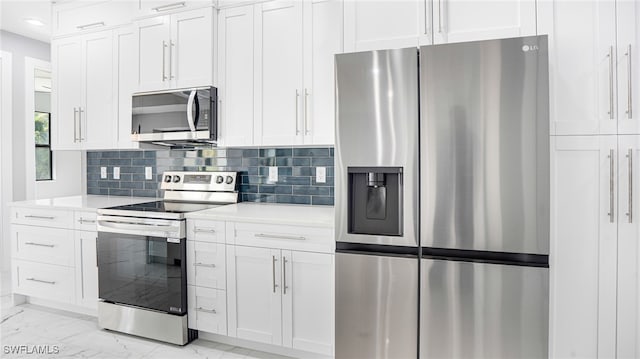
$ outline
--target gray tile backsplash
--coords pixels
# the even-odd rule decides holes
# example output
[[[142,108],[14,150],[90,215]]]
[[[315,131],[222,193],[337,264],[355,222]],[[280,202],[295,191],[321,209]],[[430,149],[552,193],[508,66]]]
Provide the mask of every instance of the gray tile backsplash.
[[[334,151],[333,147],[305,148],[277,147],[279,148],[222,148],[187,150],[132,150],[110,151],[87,151],[87,194],[127,196],[162,197],[158,184],[164,171],[178,170],[183,171],[239,171],[239,185],[240,201],[324,205],[334,205]],[[326,183],[315,183],[315,169],[318,165],[326,167]],[[268,183],[268,166],[278,166],[278,176],[277,183]],[[146,181],[144,171],[145,166],[152,167],[153,179]],[[120,166],[120,180],[113,179],[113,169]],[[100,179],[100,167],[107,167],[107,179]]]

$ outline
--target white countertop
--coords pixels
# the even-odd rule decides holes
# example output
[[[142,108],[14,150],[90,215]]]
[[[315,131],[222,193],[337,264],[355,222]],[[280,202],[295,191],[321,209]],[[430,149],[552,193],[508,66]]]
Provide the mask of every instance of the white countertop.
[[[150,202],[158,200],[152,197],[135,197],[115,196],[93,195],[77,195],[79,196],[60,197],[45,199],[12,202],[8,206],[15,207],[21,207],[36,208],[49,207],[58,209],[79,210],[94,210],[102,208],[139,203]]]
[[[202,211],[187,213],[185,218],[258,223],[272,224],[295,225],[318,227],[334,227],[334,207],[330,206],[319,206],[288,204],[279,204],[243,202],[232,205],[227,205]]]

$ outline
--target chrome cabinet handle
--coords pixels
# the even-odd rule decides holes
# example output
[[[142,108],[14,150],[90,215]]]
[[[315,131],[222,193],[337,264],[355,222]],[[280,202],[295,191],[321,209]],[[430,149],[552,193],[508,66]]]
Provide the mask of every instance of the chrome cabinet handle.
[[[78,124],[77,117],[77,113],[78,111],[76,107],[73,108],[74,112],[74,143],[76,143],[78,142],[77,129]]]
[[[307,89],[305,87],[304,94],[304,123],[305,135],[309,135],[310,134],[308,122],[308,100],[309,94]]]
[[[609,110],[608,114],[610,119],[614,119],[614,99],[613,90],[614,92],[613,85],[613,46],[610,46],[608,55],[607,56],[609,59]]]
[[[167,45],[165,41],[163,39],[162,44],[162,50],[163,54],[162,65],[162,79],[163,83],[166,79],[167,81],[166,72],[166,53]]]
[[[77,221],[81,224],[88,223],[96,223],[96,220],[90,220],[82,218],[81,218]]]
[[[302,240],[306,240],[306,237],[300,236],[294,236],[278,235],[274,235],[259,233],[253,235],[258,238],[262,238],[279,239],[283,239]]]
[[[105,23],[101,21],[101,22],[90,23],[88,24],[76,26],[78,29],[83,30],[88,28],[99,27],[105,26]]]
[[[42,247],[54,248],[55,246],[56,245],[49,244],[45,244],[33,242],[25,242],[25,245],[39,246]]]
[[[197,307],[196,310],[202,312],[214,314],[218,314],[217,313],[215,309],[206,309],[201,307]]]
[[[633,149],[629,148],[627,156],[628,162],[628,181],[629,185],[628,194],[628,214],[627,212],[628,219],[628,223],[633,223]]]
[[[614,223],[614,151],[615,150],[611,149],[608,156],[610,164],[610,179],[609,183],[610,195],[610,207],[608,215],[609,215],[610,219],[610,223]]]
[[[299,104],[298,106],[299,98],[299,92],[297,88],[295,91],[295,121],[296,135],[298,135],[300,134],[298,122],[298,118],[299,114],[298,115],[299,109]]]
[[[78,114],[79,114],[78,118],[79,130],[79,141],[81,142],[86,140],[87,139],[83,137],[82,124],[82,118],[83,118],[82,114],[84,111],[82,108],[82,107],[77,108],[79,109]]]
[[[174,3],[160,6],[152,8],[151,10],[158,12],[160,12],[174,9],[178,8],[183,7],[186,5],[185,2],[176,2],[178,3]]]
[[[42,283],[53,285],[55,285],[56,282],[54,281],[50,281],[42,280],[34,278],[26,278],[26,280],[31,281]]]
[[[56,218],[57,217],[51,216],[47,216],[29,215],[25,215],[25,219],[26,218],[43,219],[52,220]]]
[[[632,113],[632,67],[631,48],[632,44],[629,44],[627,50],[628,51],[624,54],[627,56],[628,78],[628,96],[627,111],[626,111],[628,120],[633,118]]]
[[[286,280],[286,266],[287,262],[286,257],[283,256],[283,294],[286,295],[288,286],[287,287]]]
[[[171,40],[170,39],[169,58],[169,79],[173,79],[174,78],[172,70],[173,70],[172,68],[173,48],[175,47],[175,43]]]
[[[201,232],[212,233],[216,233],[216,231],[215,229],[207,228],[196,228],[195,227],[194,232],[198,233]]]
[[[442,23],[442,1],[440,0],[438,0],[438,32],[441,33],[443,32]]]
[[[214,264],[207,264],[199,262],[198,263],[194,263],[194,266],[205,267],[214,268],[217,266]]]
[[[276,287],[277,289],[275,270],[276,272],[276,262],[277,260],[275,256],[272,256],[272,269],[273,287],[273,293],[276,293]]]

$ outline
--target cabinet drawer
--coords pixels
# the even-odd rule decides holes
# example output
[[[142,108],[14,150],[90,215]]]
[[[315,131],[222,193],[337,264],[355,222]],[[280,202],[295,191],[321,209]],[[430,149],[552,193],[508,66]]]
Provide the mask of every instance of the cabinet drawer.
[[[96,225],[97,212],[74,212],[74,227],[76,230],[95,231],[97,230]]]
[[[213,5],[216,1],[212,0],[181,0],[183,1],[175,0],[135,0],[134,10],[136,17],[140,17],[155,16],[163,14],[176,12]]]
[[[233,236],[233,243],[237,245],[272,248],[298,250],[313,252],[333,253],[335,248],[334,233],[334,228],[324,228],[297,226],[260,224],[250,223],[230,223],[233,227],[233,231],[229,231]]]
[[[225,222],[219,221],[197,220],[193,220],[189,219],[187,222],[187,238],[190,240],[208,242],[225,243]]]
[[[211,333],[227,335],[226,316],[226,292],[222,290],[217,290],[208,288],[204,288],[196,286],[188,286],[188,324],[189,328],[200,330]]]
[[[226,261],[225,256],[225,244],[219,243],[213,243],[193,241],[187,241],[187,250],[188,284],[211,288],[226,289],[226,284],[225,280],[226,276],[225,265]]]
[[[57,36],[95,29],[99,29],[129,23],[131,20],[131,15],[132,4],[127,1],[122,1],[113,0],[109,1],[88,2],[80,1],[61,4],[54,6],[53,13],[53,36]]]
[[[11,208],[11,223],[38,226],[60,228],[66,228],[70,229],[73,228],[73,212],[68,210],[60,210],[45,208]]]
[[[12,266],[13,276],[13,288],[15,293],[25,295],[53,300],[68,303],[74,303],[75,293],[75,281],[74,268],[54,265],[13,260]]]
[[[58,265],[65,266],[74,266],[74,245],[73,230],[63,229],[35,227],[20,225],[12,225],[11,229],[12,249],[12,258]]]

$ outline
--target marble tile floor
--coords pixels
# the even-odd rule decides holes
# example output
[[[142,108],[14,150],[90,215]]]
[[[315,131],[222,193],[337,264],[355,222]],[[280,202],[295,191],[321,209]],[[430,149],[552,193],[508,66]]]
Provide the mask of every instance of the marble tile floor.
[[[9,297],[2,297],[0,328],[0,358],[155,358],[165,358],[180,359],[184,358],[237,359],[286,359],[286,357],[198,339],[185,347],[181,347],[98,329],[96,318],[27,304],[11,307]],[[27,346],[20,352],[9,352],[18,346]],[[34,350],[44,350],[43,354],[34,353]]]

